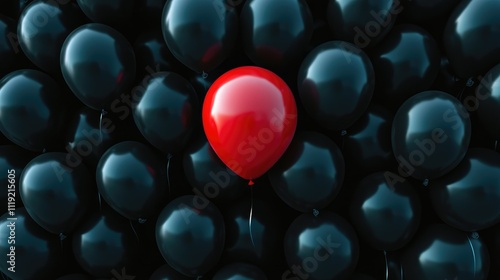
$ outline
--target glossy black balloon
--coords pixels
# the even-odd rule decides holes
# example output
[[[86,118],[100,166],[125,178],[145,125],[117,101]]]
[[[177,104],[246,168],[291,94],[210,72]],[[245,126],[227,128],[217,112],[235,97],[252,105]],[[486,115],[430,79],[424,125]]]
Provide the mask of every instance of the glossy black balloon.
[[[172,55],[165,42],[162,35],[161,30],[155,29],[154,30],[143,33],[138,36],[134,44],[134,49],[137,62],[137,75],[153,76],[156,72],[167,71],[174,71],[178,73],[182,66],[180,62]]]
[[[284,68],[302,57],[311,39],[313,30],[313,20],[311,12],[305,0],[276,1],[260,0],[247,0],[244,5],[241,12],[241,31],[242,41],[245,52],[250,59],[259,66],[266,68],[273,69]]]
[[[390,251],[399,249],[406,245],[413,237],[419,226],[421,214],[421,206],[419,196],[408,181],[400,182],[394,182],[388,179],[386,172],[377,172],[366,177],[359,183],[353,196],[350,206],[350,211],[351,221],[362,239],[374,248],[379,250]]]
[[[15,188],[19,186],[17,182],[27,164],[34,158],[36,154],[27,151],[17,146],[11,145],[2,145],[0,148],[0,170],[4,170],[4,172],[0,174],[0,182],[8,182],[10,183],[3,186],[6,188],[0,193],[0,201],[8,201],[8,196],[13,196],[7,194],[10,192],[18,192]],[[4,213],[8,210],[8,206],[5,202],[5,204],[0,206],[0,213]],[[20,199],[16,201],[16,207],[22,207],[22,202]],[[11,182],[14,182],[14,187],[9,187],[12,185]],[[9,177],[12,180],[9,182]]]
[[[406,0],[404,6],[404,16],[409,19],[416,22],[422,23],[426,23],[434,20],[440,17],[447,17],[449,13],[455,7],[460,3],[460,0]]]
[[[395,163],[391,143],[391,132],[393,116],[387,109],[377,105],[371,105],[362,117],[348,129],[344,139],[344,143],[342,148],[342,152],[346,161],[347,169],[352,170],[367,175],[372,172],[385,170]]]
[[[233,263],[223,267],[214,275],[213,280],[229,280],[227,279],[234,280],[266,280],[268,279],[265,273],[258,267],[254,265],[246,263]]]
[[[26,149],[33,151],[41,151],[55,146],[55,140],[60,131],[65,114],[63,104],[64,100],[59,87],[55,81],[46,74],[36,70],[17,70],[5,76],[0,82],[0,110],[2,113],[0,116],[0,131],[10,140],[16,144]]]
[[[60,58],[61,68],[63,76],[66,82],[75,95],[86,105],[91,108],[99,110],[108,108],[122,94],[128,90],[135,78],[136,66],[136,61],[132,46],[130,44],[124,36],[114,29],[106,25],[95,23],[91,23],[79,27],[72,32],[66,39],[63,45]]]
[[[420,27],[408,24],[395,26],[382,43],[377,46],[371,55],[372,61],[375,70],[376,82],[376,96],[384,100],[386,104],[391,104],[396,107],[413,95],[424,90],[428,90],[438,75],[440,62],[440,53],[438,45],[434,38],[426,31]]]
[[[382,40],[392,28],[398,16],[404,9],[401,1],[395,0],[381,0],[377,1],[355,0],[328,0],[327,17],[329,25],[335,39],[350,42],[361,48],[372,47]]]
[[[500,63],[487,72],[485,76],[475,90],[475,100],[473,97],[472,101],[479,101],[479,104],[475,104],[471,102],[471,106],[477,106],[477,113],[481,124],[488,132],[490,134],[498,140],[500,140]]]
[[[500,8],[500,1],[480,1],[464,0],[454,9],[445,28],[443,36],[443,40],[446,53],[455,72],[458,76],[465,79],[469,78],[473,78],[487,71],[500,62],[500,19],[497,12]]]
[[[500,201],[500,155],[496,151],[479,148],[475,148],[469,150],[463,161],[454,169],[449,174],[431,184],[430,193],[435,211],[443,221],[456,228],[466,231],[473,231],[482,230],[492,226],[500,222],[500,210],[498,206],[498,201]]]
[[[135,5],[136,0],[108,0],[104,1],[98,0],[76,0],[79,6],[88,18],[95,22],[102,23],[110,25],[116,25],[123,24],[133,16]]]
[[[247,182],[230,170],[218,157],[208,142],[204,133],[199,133],[195,140],[186,148],[183,157],[183,165],[185,174],[188,181],[192,187],[205,196],[216,201],[232,201],[242,196],[244,191],[247,186]]]
[[[233,203],[223,211],[226,228],[226,235],[224,259],[252,263],[264,267],[268,267],[275,263],[277,259],[282,258],[282,255],[277,253],[283,251],[282,244],[282,239],[285,231],[280,222],[281,218],[275,208],[271,205],[259,199],[254,199],[252,209],[250,198],[243,198]],[[251,231],[249,225],[250,209],[252,210]]]
[[[352,274],[356,266],[359,256],[359,243],[355,232],[351,225],[344,219],[336,214],[327,211],[323,211],[316,217],[309,213],[299,216],[290,226],[284,238],[286,260],[291,270],[287,271],[283,276],[289,278],[295,275],[301,279],[319,280],[346,279]]]
[[[284,201],[291,207],[302,212],[309,212],[315,209],[320,209],[325,207],[332,202],[338,193],[344,180],[345,166],[343,155],[337,145],[325,135],[315,132],[298,132],[287,150],[281,158],[271,169],[268,174],[273,188],[280,198]]]
[[[0,78],[4,74],[9,71],[10,67],[14,64],[16,55],[16,53],[20,51],[18,47],[18,43],[16,31],[16,27],[15,22],[11,19],[1,14],[0,15],[0,61],[3,63],[0,63]]]
[[[223,251],[225,239],[225,227],[222,215],[215,205],[210,202],[205,198],[201,196],[186,195],[177,198],[169,203],[159,215],[156,226],[156,236],[157,244],[163,257],[169,265],[186,276],[193,277],[201,276],[209,271],[217,264]]]
[[[96,178],[98,189],[103,198],[112,208],[123,216],[129,219],[134,220],[144,219],[148,218],[159,210],[160,205],[166,201],[168,193],[168,187],[166,173],[166,169],[167,157],[163,158],[159,154],[149,147],[141,143],[132,141],[126,141],[117,144],[108,149],[101,158],[97,167]]]
[[[437,224],[427,227],[404,252],[401,257],[401,265],[405,280],[423,280],[446,279],[487,279],[490,263],[490,259],[487,246],[481,239],[477,239],[465,233],[442,224]]]
[[[11,236],[9,225],[12,225],[13,221],[6,219],[14,217],[6,213],[0,219],[0,248],[1,256],[0,269],[2,273],[14,280],[27,280],[54,279],[59,273],[60,268],[64,265],[63,256],[61,249],[60,241],[58,237],[47,232],[38,225],[31,218],[24,208],[16,208],[15,213],[15,244],[8,244],[9,236]],[[6,255],[11,253],[10,247],[15,246],[15,262],[13,263],[15,272],[9,271],[8,268],[12,266],[9,263],[11,257]]]
[[[165,41],[170,50],[177,59],[192,70],[198,72],[208,72],[214,69],[226,59],[235,47],[238,36],[238,16],[235,9],[232,6],[228,5],[226,0],[171,0],[166,3],[163,12],[161,25]]]
[[[91,206],[92,199],[97,197],[95,194],[95,185],[93,181],[93,177],[85,165],[81,164],[75,165],[71,165],[71,155],[64,153],[45,153],[36,157],[27,164],[19,181],[19,194],[29,214],[41,227],[50,232],[57,234],[62,233],[66,234],[72,231],[80,223]]]
[[[191,279],[183,275],[176,271],[167,264],[165,264],[160,267],[154,271],[152,275],[150,276],[149,280],[186,280]]]
[[[117,127],[112,118],[108,115],[103,115],[101,120],[101,113],[85,106],[84,106],[69,114],[71,115],[67,121],[65,144],[65,150],[72,155],[72,160],[71,164],[78,164],[82,162],[86,163],[90,167],[95,167],[101,157],[109,147],[117,141]]]
[[[75,230],[72,236],[72,247],[75,258],[78,264],[88,273],[95,277],[102,277],[108,279],[115,277],[113,271],[120,275],[124,268],[127,275],[133,275],[131,272],[138,260],[139,250],[139,243],[129,221],[112,211],[111,209],[103,208],[100,213],[96,213],[91,216]]]
[[[471,125],[468,113],[464,106],[452,96],[444,92],[436,91],[424,91],[410,98],[400,107],[394,119],[391,136],[392,138],[393,152],[400,166],[398,173],[404,177],[411,176],[418,179],[434,179],[444,175],[457,166],[464,157],[469,145],[471,134]]]
[[[350,43],[339,41],[330,41],[317,47],[306,56],[300,68],[297,81],[300,98],[305,109],[319,124],[329,129],[336,130],[344,129],[352,125],[366,110],[372,98],[375,82],[375,74],[370,59],[363,51]]]
[[[19,45],[26,56],[37,66],[47,72],[56,75],[60,75],[60,55],[62,46],[67,36],[75,29],[86,22],[83,14],[76,4],[51,1],[44,1],[36,0],[26,7],[20,17],[17,30]]]
[[[141,96],[136,105],[133,113],[135,122],[140,131],[149,142],[158,149],[166,153],[173,154],[181,153],[183,149],[189,140],[193,132],[200,107],[197,95],[190,83],[181,76],[172,72],[160,72],[154,74],[147,82],[147,86],[141,89],[139,95]]]

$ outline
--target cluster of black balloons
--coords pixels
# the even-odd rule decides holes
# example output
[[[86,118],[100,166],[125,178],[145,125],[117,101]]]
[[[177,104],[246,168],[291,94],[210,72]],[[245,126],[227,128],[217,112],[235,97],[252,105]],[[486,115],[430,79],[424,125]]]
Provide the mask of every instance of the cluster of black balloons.
[[[5,279],[217,279],[358,279],[499,279],[500,271],[500,156],[497,148],[500,137],[500,0],[103,0],[2,0],[0,10],[0,177],[7,186],[0,196],[0,271]],[[244,65],[259,66],[277,73],[293,91],[298,108],[298,127],[292,142],[280,160],[251,187],[222,163],[210,145],[202,128],[201,110],[205,94],[213,82],[228,70]]]

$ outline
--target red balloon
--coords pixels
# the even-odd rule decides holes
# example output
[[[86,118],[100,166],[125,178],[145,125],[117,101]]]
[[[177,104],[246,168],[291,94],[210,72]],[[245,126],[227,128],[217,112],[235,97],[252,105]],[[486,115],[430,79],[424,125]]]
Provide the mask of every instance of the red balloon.
[[[295,100],[290,89],[282,79],[271,71],[259,67],[245,66],[228,71],[214,82],[207,93],[203,106],[203,125],[208,141],[220,159],[235,173],[245,179],[251,180],[260,177],[265,173],[278,161],[289,145],[294,135],[297,124],[297,110]]]

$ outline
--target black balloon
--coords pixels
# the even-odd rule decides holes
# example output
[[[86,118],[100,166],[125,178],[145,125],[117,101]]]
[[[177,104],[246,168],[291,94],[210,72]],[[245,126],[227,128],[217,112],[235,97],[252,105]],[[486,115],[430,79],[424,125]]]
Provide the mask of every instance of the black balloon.
[[[480,1],[464,0],[455,8],[450,17],[444,31],[443,38],[445,50],[452,66],[458,76],[465,79],[472,78],[487,71],[500,62],[500,19],[496,11],[500,10],[500,1]]]
[[[234,263],[227,265],[222,268],[214,275],[213,280],[229,280],[227,279],[234,280],[266,280],[268,279],[265,273],[258,267],[254,265],[245,263]]]
[[[61,69],[64,79],[75,95],[87,106],[97,110],[106,109],[110,106],[113,101],[118,100],[119,96],[128,90],[135,78],[136,66],[136,61],[132,46],[130,44],[124,36],[114,29],[106,25],[95,23],[91,23],[79,27],[72,32],[66,39],[63,45],[60,58]]]
[[[160,205],[166,201],[168,194],[168,189],[166,173],[166,169],[167,157],[163,158],[151,148],[141,143],[132,141],[126,141],[117,144],[108,149],[101,158],[97,167],[96,179],[99,192],[107,203],[116,211],[126,218],[133,220],[139,220],[146,219],[161,209]]]
[[[466,154],[469,145],[471,134],[471,125],[468,113],[463,105],[451,95],[438,91],[424,91],[410,98],[400,107],[394,119],[392,130],[392,138],[393,152],[400,166],[399,173],[403,177],[412,176],[418,179],[433,179],[443,176],[459,164]],[[398,180],[403,179],[398,175]]]
[[[60,241],[58,237],[49,233],[44,230],[32,220],[24,208],[16,208],[14,217],[7,213],[0,217],[0,250],[1,254],[0,269],[6,276],[14,280],[30,280],[53,279],[59,274],[59,270],[64,264]],[[12,229],[14,231],[15,239],[15,243],[8,244]],[[13,255],[14,262],[9,264],[11,258],[8,254]],[[16,218],[16,221],[8,220],[10,218]],[[15,247],[14,252],[11,252],[11,247]],[[14,271],[9,270],[12,264]]]
[[[329,129],[336,130],[344,129],[350,126],[362,116],[371,101],[375,84],[375,74],[370,59],[363,51],[350,43],[339,41],[331,41],[318,46],[307,55],[300,68],[297,81],[300,98],[305,109],[319,124]]]
[[[498,140],[500,140],[500,87],[498,86],[500,83],[500,63],[487,72],[485,76],[475,90],[475,98],[470,99],[472,108],[477,106],[477,111],[480,123],[488,132]],[[473,102],[479,101],[479,104]]]
[[[437,43],[429,33],[420,27],[408,24],[396,26],[373,52],[371,56],[377,82],[376,87],[376,96],[384,100],[386,104],[391,104],[396,107],[411,96],[424,90],[428,90],[438,75],[440,63],[440,51]]]
[[[195,277],[201,276],[206,273],[217,264],[223,251],[225,239],[225,227],[222,215],[215,205],[210,202],[205,198],[200,196],[186,195],[177,198],[169,203],[160,214],[157,221],[156,230],[156,236],[157,244],[163,257],[169,265],[186,276]]]
[[[347,130],[344,140],[344,144],[342,150],[348,170],[355,170],[355,172],[367,175],[373,172],[378,171],[386,170],[395,163],[391,145],[391,130],[393,117],[389,111],[382,107],[377,105],[371,105],[363,116]]]
[[[302,212],[308,212],[314,209],[320,209],[329,205],[337,195],[342,185],[345,171],[345,165],[343,156],[340,150],[335,143],[325,135],[315,132],[298,132],[285,153],[281,158],[271,169],[268,174],[273,188],[280,198],[284,201],[291,207]]]
[[[480,148],[475,148],[469,150],[463,161],[454,169],[448,174],[442,178],[433,182],[430,188],[430,193],[435,211],[446,223],[456,228],[466,231],[473,231],[482,230],[492,226],[500,222],[500,210],[498,202],[500,199],[500,154],[492,150],[488,150]]]
[[[94,178],[84,164],[71,165],[71,155],[64,153],[46,153],[36,157],[27,164],[20,178],[19,192],[27,211],[34,220],[47,231],[57,234],[63,233],[66,234],[72,231],[81,221],[91,206],[92,198],[98,198],[95,194],[95,184],[92,179]]]
[[[277,253],[283,251],[282,245],[282,240],[285,230],[280,221],[281,220],[273,206],[259,199],[253,199],[253,209],[249,198],[244,198],[237,200],[222,212],[225,218],[226,232],[226,236],[224,258],[231,261],[240,261],[255,264],[264,267],[268,267],[275,263],[282,255]],[[251,229],[249,225],[250,208],[252,212]]]
[[[322,211],[316,218],[310,214],[304,214],[298,217],[290,226],[285,236],[285,256],[290,269],[283,274],[283,279],[289,279],[295,275],[301,279],[319,280],[346,279],[352,274],[356,266],[359,256],[359,243],[355,232],[351,225],[341,217],[336,214],[326,211]]]
[[[358,185],[350,205],[351,220],[357,231],[362,239],[375,249],[382,250],[396,250],[401,248],[407,244],[413,237],[419,226],[421,214],[421,206],[419,196],[408,181],[400,182],[393,182],[387,178],[387,172],[378,172],[364,178]]]
[[[0,61],[3,63],[0,63],[0,77],[9,70],[12,65],[15,61],[16,55],[19,51],[18,42],[15,23],[12,19],[8,18],[1,14],[0,15]]]
[[[143,33],[138,36],[134,44],[134,49],[137,62],[137,76],[141,75],[150,76],[155,75],[156,72],[165,71],[173,71],[178,72],[182,69],[179,61],[173,56],[165,43],[161,30],[155,29],[154,30]]]
[[[113,25],[123,24],[133,16],[135,5],[136,0],[108,0],[104,1],[98,0],[76,0],[79,6],[88,18],[95,22]]]
[[[242,196],[244,191],[247,187],[247,182],[230,170],[218,157],[208,142],[204,133],[199,133],[195,140],[187,148],[183,156],[183,165],[185,174],[188,181],[196,191],[211,199],[218,201],[232,201]]]
[[[150,276],[149,280],[187,280],[191,278],[189,278],[183,275],[176,271],[167,264],[165,264],[154,271],[152,275]]]
[[[140,131],[149,142],[158,149],[166,153],[173,154],[180,153],[189,140],[195,126],[200,107],[197,95],[190,83],[181,76],[172,72],[160,72],[154,74],[147,82],[147,86],[140,89],[140,98],[134,109],[133,113],[135,122]]]
[[[353,43],[360,48],[372,47],[383,39],[392,28],[395,22],[397,17],[404,9],[401,1],[395,0],[381,0],[377,1],[355,0],[328,0],[327,17],[330,27],[333,33],[333,38]]]
[[[26,6],[32,2],[32,0],[2,0],[0,3],[0,10],[3,14],[8,16],[14,19],[18,19],[19,16],[26,7]],[[58,0],[61,1],[71,1],[69,0]]]
[[[54,140],[60,132],[61,127],[65,114],[63,104],[64,100],[59,87],[55,81],[46,74],[36,70],[17,70],[5,76],[0,82],[0,110],[2,113],[0,116],[0,131],[10,140],[16,144],[26,149],[33,151],[41,151],[55,146]]]
[[[452,228],[446,225],[439,224],[428,226],[404,252],[401,258],[402,272],[403,270],[405,280],[423,280],[446,279],[487,279],[490,263],[490,258],[486,245],[482,240],[469,236],[465,233]]]
[[[100,213],[95,213],[79,226],[72,236],[72,247],[77,263],[87,272],[95,277],[101,277],[109,279],[115,277],[115,273],[121,276],[124,268],[127,275],[131,275],[134,267],[138,260],[139,250],[139,244],[133,229],[128,221],[111,210],[104,207]]]
[[[20,17],[17,32],[20,46],[26,56],[38,67],[51,74],[60,75],[60,54],[62,46],[67,36],[75,29],[84,23],[84,16],[78,6],[72,3],[64,3],[53,1],[35,1],[26,7]]]
[[[65,148],[66,152],[72,154],[72,164],[76,164],[84,161],[90,167],[95,167],[101,157],[109,147],[117,141],[117,127],[112,118],[107,115],[103,115],[101,123],[101,113],[85,106],[83,106],[70,114],[72,115],[67,121]]]
[[[164,38],[170,50],[178,60],[191,69],[197,72],[208,72],[214,69],[227,58],[235,46],[238,35],[238,16],[235,9],[232,6],[228,5],[226,0],[171,0],[166,3],[163,12],[161,24]]]
[[[7,194],[10,192],[17,192],[16,187],[19,186],[16,178],[20,178],[21,174],[25,167],[35,156],[35,154],[27,151],[17,146],[11,145],[4,145],[0,147],[0,170],[4,170],[4,172],[0,174],[0,182],[8,182],[8,184],[4,185],[5,189],[0,192],[0,201],[8,201],[8,196],[15,196],[15,194]],[[8,207],[7,203],[0,206],[0,213],[4,213],[7,211]],[[17,208],[22,206],[22,201],[17,199],[16,204]]]
[[[313,30],[313,20],[311,12],[305,0],[276,1],[260,0],[247,0],[244,5],[241,12],[241,33],[244,50],[248,57],[256,64],[265,68],[274,69],[283,68],[295,62],[302,57],[311,39]]]
[[[359,273],[357,273],[353,275],[350,279],[351,280],[374,280],[376,279],[368,275]]]

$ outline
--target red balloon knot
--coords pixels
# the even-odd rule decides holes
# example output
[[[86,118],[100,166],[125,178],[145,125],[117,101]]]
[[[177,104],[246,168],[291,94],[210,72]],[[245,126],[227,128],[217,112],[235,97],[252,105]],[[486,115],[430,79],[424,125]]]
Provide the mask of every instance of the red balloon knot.
[[[251,179],[248,184],[249,186],[253,186],[254,184],[254,183]]]

